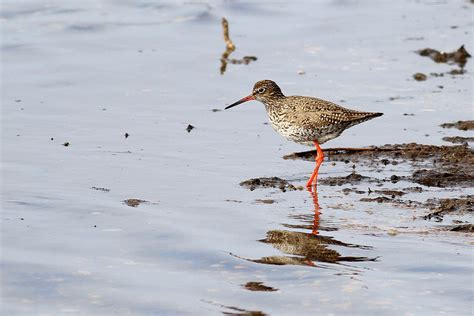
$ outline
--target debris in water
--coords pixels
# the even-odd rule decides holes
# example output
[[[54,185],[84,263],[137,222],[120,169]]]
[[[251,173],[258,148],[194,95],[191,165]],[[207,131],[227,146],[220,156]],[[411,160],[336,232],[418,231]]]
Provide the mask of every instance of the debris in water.
[[[448,214],[452,215],[453,214],[462,215],[468,213],[472,213],[474,210],[474,195],[469,195],[469,196],[458,198],[429,199],[426,203],[427,208],[428,206],[432,212],[422,217],[426,220],[430,220],[433,218],[438,221],[442,221],[444,215]]]
[[[246,284],[242,285],[245,289],[252,291],[260,291],[267,292],[278,291],[278,289],[264,285],[263,282],[247,282]]]
[[[253,56],[245,56],[241,59],[229,59],[230,54],[235,51],[235,47],[236,48],[229,35],[229,25],[227,20],[223,17],[222,19],[223,33],[224,40],[226,44],[226,49],[222,55],[220,59],[221,63],[220,71],[221,75],[225,73],[228,63],[235,64],[244,64],[246,65],[253,61],[257,61],[257,57]]]
[[[417,73],[413,75],[413,78],[418,81],[424,81],[428,78],[427,77],[425,74],[421,73]]]
[[[256,203],[267,204],[272,204],[276,202],[275,200],[271,199],[256,199],[255,201]]]
[[[464,74],[465,71],[461,68],[462,69],[452,69],[449,73],[449,74],[454,76],[455,75],[459,75]]]
[[[102,187],[97,187],[93,186],[93,187],[90,188],[96,190],[98,191],[109,192],[110,192],[110,189]]]
[[[135,199],[131,198],[133,199],[128,199],[123,201],[125,204],[131,207],[136,207],[143,203],[148,203],[148,201],[139,199]]]
[[[421,56],[431,57],[430,58],[437,63],[447,63],[452,64],[457,63],[462,69],[467,62],[467,59],[471,57],[471,56],[464,47],[463,44],[458,50],[448,53],[429,48],[425,48],[416,52]]]
[[[186,130],[189,134],[195,127],[193,125],[189,124],[188,125],[186,128]]]
[[[392,236],[396,236],[398,233],[399,232],[395,229],[389,229],[388,231],[387,229],[387,234]]]
[[[465,131],[470,130],[474,130],[474,120],[468,120],[466,121],[459,121],[452,123],[445,123],[440,125],[441,127],[446,128],[457,128],[457,129]]]
[[[230,38],[229,33],[229,27],[227,19],[223,17],[221,21],[223,28],[223,34],[224,40],[226,44],[226,51],[227,49],[230,53],[229,54],[234,51],[236,47]]]
[[[242,203],[242,201],[240,200],[231,199],[227,199],[224,201],[229,202]]]

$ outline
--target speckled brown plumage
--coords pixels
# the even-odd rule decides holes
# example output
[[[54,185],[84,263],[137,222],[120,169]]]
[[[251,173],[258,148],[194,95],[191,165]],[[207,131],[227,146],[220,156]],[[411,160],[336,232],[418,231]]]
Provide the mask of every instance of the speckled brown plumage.
[[[255,100],[262,102],[265,106],[270,121],[274,129],[283,136],[292,141],[304,144],[315,144],[318,154],[316,159],[317,165],[308,185],[317,177],[318,170],[323,158],[322,150],[318,146],[323,143],[339,136],[342,132],[350,127],[371,119],[382,115],[382,113],[370,112],[361,112],[345,108],[331,102],[313,97],[295,96],[285,96],[277,84],[270,80],[263,80],[257,82],[252,90],[252,94],[226,107],[226,109],[230,108],[246,101]]]
[[[293,96],[284,96],[277,84],[269,80],[262,80],[255,84],[252,95],[259,101],[264,103],[269,119],[274,129],[283,136],[295,142],[306,144],[312,144],[314,140],[321,144],[338,136],[345,130],[353,126],[381,115],[383,113],[363,112],[347,109],[331,102],[313,97]]]

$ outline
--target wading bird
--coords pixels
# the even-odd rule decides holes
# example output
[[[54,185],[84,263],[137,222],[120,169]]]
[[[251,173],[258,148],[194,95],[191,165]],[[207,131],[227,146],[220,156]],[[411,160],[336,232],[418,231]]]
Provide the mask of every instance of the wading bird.
[[[362,112],[345,108],[331,102],[313,97],[297,96],[285,96],[278,85],[274,82],[270,80],[262,80],[255,84],[251,94],[228,106],[224,109],[228,109],[245,102],[253,100],[262,102],[265,106],[268,116],[273,128],[283,136],[290,140],[298,143],[310,145],[314,144],[317,151],[315,168],[307,183],[307,187],[310,188],[317,183],[318,170],[324,159],[324,154],[320,147],[321,144],[337,137],[345,130],[353,126],[363,122],[382,115],[384,113],[368,112]]]

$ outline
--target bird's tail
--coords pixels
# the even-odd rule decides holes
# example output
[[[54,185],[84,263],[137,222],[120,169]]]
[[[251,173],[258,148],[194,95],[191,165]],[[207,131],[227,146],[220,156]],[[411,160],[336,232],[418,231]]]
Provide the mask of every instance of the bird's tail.
[[[383,115],[383,113],[377,112],[358,112],[358,117],[354,120],[351,122],[350,126],[356,125],[361,123]]]

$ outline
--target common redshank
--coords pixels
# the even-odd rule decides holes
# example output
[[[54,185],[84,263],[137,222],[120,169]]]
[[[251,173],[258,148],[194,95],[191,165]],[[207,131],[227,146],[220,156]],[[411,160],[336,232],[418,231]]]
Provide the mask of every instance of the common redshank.
[[[317,151],[315,168],[307,183],[308,188],[316,185],[319,168],[323,161],[324,155],[319,145],[339,136],[345,130],[353,126],[376,117],[383,115],[383,113],[371,112],[362,112],[345,108],[331,102],[313,97],[297,96],[285,96],[278,85],[274,82],[270,80],[263,80],[257,82],[254,86],[251,94],[228,106],[224,109],[228,109],[245,102],[255,100],[262,102],[265,106],[268,116],[273,128],[283,136],[292,141],[307,145],[314,145]]]

